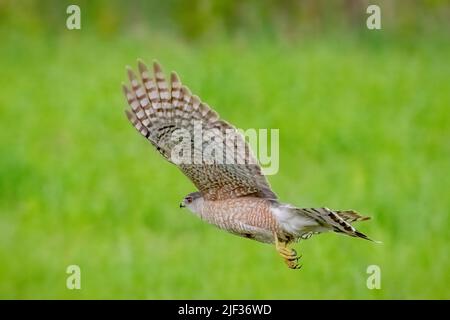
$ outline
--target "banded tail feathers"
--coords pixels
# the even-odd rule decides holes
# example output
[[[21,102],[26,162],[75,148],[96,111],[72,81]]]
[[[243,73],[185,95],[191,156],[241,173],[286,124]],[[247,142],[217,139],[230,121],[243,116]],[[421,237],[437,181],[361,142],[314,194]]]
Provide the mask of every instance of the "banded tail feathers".
[[[365,221],[370,219],[370,217],[360,215],[360,214],[353,210],[339,210],[333,211],[327,208],[298,208],[296,209],[300,214],[305,215],[314,220],[322,227],[326,228],[335,232],[345,234],[349,236],[361,238],[367,240],[374,242],[380,243],[379,241],[375,241],[371,239],[367,236],[352,226],[351,223],[361,221]]]

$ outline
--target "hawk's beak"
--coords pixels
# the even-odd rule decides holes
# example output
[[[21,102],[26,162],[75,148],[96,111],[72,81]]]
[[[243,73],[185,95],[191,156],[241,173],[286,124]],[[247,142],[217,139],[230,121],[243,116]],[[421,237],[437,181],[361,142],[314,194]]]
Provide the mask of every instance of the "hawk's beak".
[[[182,203],[180,203],[179,207],[182,208],[184,208],[186,206]]]

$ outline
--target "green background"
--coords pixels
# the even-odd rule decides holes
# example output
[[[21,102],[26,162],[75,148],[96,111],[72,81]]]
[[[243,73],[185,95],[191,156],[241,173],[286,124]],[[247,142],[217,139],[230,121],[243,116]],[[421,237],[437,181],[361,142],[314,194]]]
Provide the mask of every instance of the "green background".
[[[450,298],[449,218],[450,90],[449,4],[445,1],[375,1],[382,9],[382,30],[369,31],[365,26],[367,1],[293,1],[174,1],[160,2],[79,1],[83,29],[70,31],[65,28],[67,1],[0,1],[0,298],[177,298],[333,299]],[[174,166],[166,162],[130,125],[123,114],[126,105],[119,83],[126,80],[125,65],[135,66],[137,57],[149,62],[156,57],[167,71],[176,70],[185,84],[238,128],[278,128],[280,132],[280,171],[269,179],[280,200],[304,207],[353,208],[374,218],[358,225],[359,230],[384,243],[380,245],[334,234],[318,235],[295,246],[303,255],[303,270],[297,271],[287,269],[273,247],[231,235],[204,223],[178,206],[181,199],[195,188]],[[66,267],[72,264],[81,266],[81,290],[66,289]],[[381,290],[369,290],[366,286],[368,265],[381,267]]]

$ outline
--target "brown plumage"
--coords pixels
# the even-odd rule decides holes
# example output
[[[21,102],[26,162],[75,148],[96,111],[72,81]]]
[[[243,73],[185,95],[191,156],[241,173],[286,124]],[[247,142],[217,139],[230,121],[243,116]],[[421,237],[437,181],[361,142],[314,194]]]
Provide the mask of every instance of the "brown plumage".
[[[187,207],[195,214],[207,222],[235,234],[262,242],[275,243],[278,251],[290,268],[299,268],[298,259],[295,250],[287,248],[287,244],[321,232],[332,231],[366,239],[369,239],[353,227],[351,223],[368,219],[351,210],[341,211],[333,211],[326,208],[299,208],[279,202],[246,142],[233,126],[221,119],[218,114],[196,96],[191,94],[190,90],[182,85],[177,73],[171,72],[169,86],[159,64],[153,62],[153,76],[140,60],[138,64],[140,79],[127,67],[130,88],[123,84],[123,91],[131,108],[125,112],[133,126],[169,161],[175,164],[191,180],[199,191],[186,196],[180,206]],[[201,132],[206,132],[211,136],[198,142],[195,137]],[[178,159],[180,146],[183,151],[184,161]],[[231,155],[233,162],[222,161]],[[220,139],[228,134],[233,139]],[[210,149],[215,153],[204,152]]]

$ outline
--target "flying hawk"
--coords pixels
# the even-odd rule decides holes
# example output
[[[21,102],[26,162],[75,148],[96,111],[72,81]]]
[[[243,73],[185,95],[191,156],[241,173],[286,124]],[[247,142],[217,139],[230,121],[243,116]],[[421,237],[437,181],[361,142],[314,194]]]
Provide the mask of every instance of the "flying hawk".
[[[290,204],[280,202],[268,182],[245,140],[232,125],[221,119],[218,114],[182,85],[176,73],[172,72],[168,84],[159,63],[153,62],[153,75],[140,59],[138,65],[140,81],[131,69],[127,68],[130,86],[123,85],[123,90],[130,108],[125,112],[133,126],[169,161],[177,165],[182,172],[191,180],[199,191],[188,194],[182,201],[179,207],[185,207],[203,220],[220,228],[237,235],[265,243],[275,244],[276,249],[290,269],[300,269],[299,257],[294,249],[289,248],[288,245],[315,234],[331,231],[370,240],[367,236],[355,229],[350,223],[370,219],[352,210],[339,211],[326,208],[298,208]],[[200,130],[210,133],[209,138],[197,142],[195,136]],[[175,159],[180,150],[184,150],[185,158]],[[231,139],[224,139],[225,133],[234,133]],[[211,144],[216,152],[204,152]],[[222,156],[229,157],[235,162],[223,161]]]

